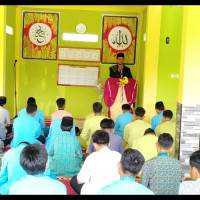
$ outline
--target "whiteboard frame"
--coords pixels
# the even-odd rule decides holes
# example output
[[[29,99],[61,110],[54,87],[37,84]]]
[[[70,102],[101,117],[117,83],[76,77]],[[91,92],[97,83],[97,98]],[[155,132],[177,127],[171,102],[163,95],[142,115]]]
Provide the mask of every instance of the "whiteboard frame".
[[[68,66],[76,68],[76,67],[78,68],[82,67],[80,68],[94,67],[98,68],[98,78],[99,80],[100,70],[100,66],[88,65],[82,65],[68,64],[60,64],[62,63],[58,64],[57,76],[57,85],[60,86],[73,86],[88,87],[95,87],[95,85],[83,85],[69,84],[60,84],[58,83],[59,81],[59,68],[61,65],[64,66]]]

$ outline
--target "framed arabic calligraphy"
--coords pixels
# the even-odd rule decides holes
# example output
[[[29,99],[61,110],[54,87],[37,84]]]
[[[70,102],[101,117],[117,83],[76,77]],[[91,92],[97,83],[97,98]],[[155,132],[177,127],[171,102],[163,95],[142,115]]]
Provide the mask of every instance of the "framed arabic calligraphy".
[[[128,16],[105,16],[107,15],[103,16],[102,47],[102,55],[101,59],[102,63],[106,63],[115,64],[117,59],[116,55],[123,52],[125,56],[124,64],[133,65],[135,64],[136,46],[137,31],[138,17]]]
[[[57,13],[34,12],[29,12],[25,11],[23,13],[23,28],[22,49],[22,58],[29,59],[55,60],[56,60],[57,56],[58,36],[58,30],[59,14]]]

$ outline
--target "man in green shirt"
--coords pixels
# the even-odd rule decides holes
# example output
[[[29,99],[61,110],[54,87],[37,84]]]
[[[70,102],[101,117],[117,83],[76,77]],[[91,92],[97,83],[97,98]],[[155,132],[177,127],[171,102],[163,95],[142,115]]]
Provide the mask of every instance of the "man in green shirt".
[[[157,156],[157,151],[156,144],[158,140],[158,138],[155,133],[153,129],[149,128],[144,132],[144,135],[138,138],[133,141],[132,149],[135,149],[139,151],[144,156],[145,160],[146,161],[156,156]]]
[[[82,151],[79,139],[75,136],[70,134],[73,128],[73,118],[71,117],[63,117],[62,120],[61,125],[62,133],[58,134],[52,136],[50,143],[49,150],[48,148],[49,162],[49,166],[52,172],[56,174],[56,176],[73,176],[77,174],[80,170],[80,166],[82,163]]]
[[[79,137],[78,137],[80,141],[82,147],[86,149],[86,153],[90,152],[89,151],[89,145],[91,137],[96,130],[100,130],[101,129],[100,124],[101,120],[105,118],[108,118],[103,115],[102,114],[102,104],[98,102],[96,102],[93,104],[93,108],[94,116],[89,117],[91,118],[86,119],[83,125],[83,128]]]
[[[160,134],[165,133],[170,133],[173,138],[174,141],[175,141],[175,136],[176,127],[176,123],[172,121],[173,116],[173,112],[170,110],[166,110],[163,112],[162,123],[157,126],[155,130],[156,135],[159,137]],[[172,157],[174,157],[175,145],[175,143],[176,142],[174,142],[172,148],[173,146],[173,150],[168,154]]]
[[[145,110],[145,109],[141,107],[137,107],[135,110],[134,114],[133,112],[134,117],[134,121],[131,122],[125,126],[124,133],[124,145],[125,143],[124,149],[131,148],[132,148],[133,142],[136,138],[143,136],[145,131],[147,128],[151,128],[151,126],[150,124],[145,122],[144,120],[146,111]]]

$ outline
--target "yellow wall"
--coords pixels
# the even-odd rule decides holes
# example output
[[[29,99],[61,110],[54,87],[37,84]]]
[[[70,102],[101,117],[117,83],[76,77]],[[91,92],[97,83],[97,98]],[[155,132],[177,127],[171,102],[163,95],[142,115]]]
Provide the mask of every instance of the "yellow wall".
[[[161,6],[148,6],[147,11],[146,39],[145,50],[145,54],[144,75],[144,81],[143,98],[143,102],[142,104],[146,111],[145,120],[146,121],[150,123],[151,121],[152,116],[154,116],[155,112],[155,107],[154,105],[156,101],[157,76],[158,66],[159,51],[160,33],[161,10]]]
[[[180,77],[179,98],[179,102],[185,104],[200,104],[200,94],[199,90],[200,80],[200,25],[200,6],[184,6],[184,19],[183,24],[182,47],[181,64]]]
[[[5,95],[5,77],[4,79],[5,73],[5,6],[0,6],[0,96]]]

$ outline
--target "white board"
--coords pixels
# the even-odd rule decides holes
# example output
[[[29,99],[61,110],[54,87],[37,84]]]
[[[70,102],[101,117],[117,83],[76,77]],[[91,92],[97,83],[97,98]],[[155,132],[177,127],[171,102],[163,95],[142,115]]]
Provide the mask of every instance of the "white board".
[[[98,78],[99,78],[99,66],[94,66],[76,65],[67,65],[59,64],[58,67],[58,79],[57,84],[60,85],[69,85],[88,86],[96,86]]]

